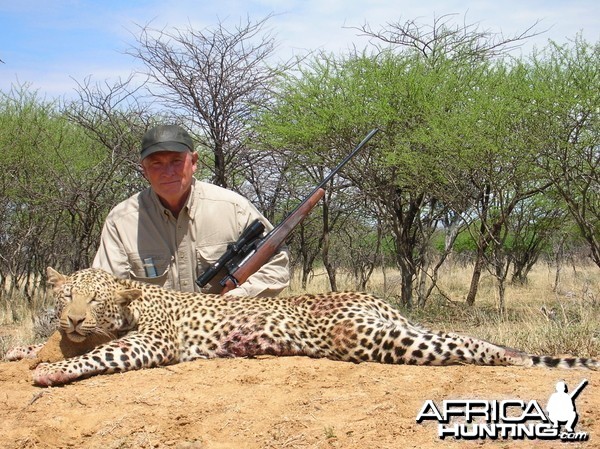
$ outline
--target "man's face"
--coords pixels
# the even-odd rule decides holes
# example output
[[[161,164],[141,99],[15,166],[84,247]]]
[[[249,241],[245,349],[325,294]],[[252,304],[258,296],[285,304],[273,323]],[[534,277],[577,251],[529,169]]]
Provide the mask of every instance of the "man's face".
[[[143,173],[158,196],[169,204],[176,204],[186,197],[189,191],[192,181],[193,174],[196,170],[197,166],[198,154],[190,152],[182,152],[162,151],[154,153],[142,160],[141,164],[143,169]]]

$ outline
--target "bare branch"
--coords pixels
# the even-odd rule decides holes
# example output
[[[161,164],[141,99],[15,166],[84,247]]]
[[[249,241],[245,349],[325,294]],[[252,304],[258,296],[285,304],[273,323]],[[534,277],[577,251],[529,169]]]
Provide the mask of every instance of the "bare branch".
[[[438,17],[434,16],[432,25],[423,24],[415,20],[389,22],[378,31],[373,30],[367,22],[359,27],[348,27],[360,32],[359,36],[365,36],[371,39],[375,44],[379,43],[408,48],[434,62],[441,56],[449,56],[478,59],[498,57],[506,54],[520,47],[529,38],[542,34],[548,30],[536,31],[539,20],[525,30],[514,35],[506,37],[501,33],[495,33],[487,29],[481,29],[478,23],[468,24],[465,15],[462,24],[452,25],[452,19],[459,14],[446,14]]]

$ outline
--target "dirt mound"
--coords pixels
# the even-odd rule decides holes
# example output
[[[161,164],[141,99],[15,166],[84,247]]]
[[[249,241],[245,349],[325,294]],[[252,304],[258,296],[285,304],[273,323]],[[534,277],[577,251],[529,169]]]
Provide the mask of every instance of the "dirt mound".
[[[441,367],[392,366],[367,363],[359,365],[298,357],[278,358],[202,360],[163,368],[94,377],[62,387],[44,389],[33,386],[27,361],[0,364],[0,448],[45,448],[68,447],[105,448],[387,448],[411,447],[420,448],[461,447],[562,447],[558,441],[440,441],[437,436],[437,424],[430,422],[416,424],[416,417],[426,399],[441,401],[445,399],[534,399],[545,405],[557,381],[563,379],[573,388],[586,377],[590,383],[576,400],[580,418],[576,430],[589,432],[589,442],[569,444],[569,447],[600,447],[600,372],[465,366]]]

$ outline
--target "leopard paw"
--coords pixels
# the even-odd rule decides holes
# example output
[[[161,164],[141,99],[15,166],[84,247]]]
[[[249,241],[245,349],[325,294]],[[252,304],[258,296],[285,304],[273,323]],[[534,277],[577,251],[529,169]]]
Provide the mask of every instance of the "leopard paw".
[[[52,386],[66,384],[79,377],[76,373],[70,373],[58,367],[54,367],[52,364],[46,363],[42,363],[38,365],[33,373],[33,381],[35,385],[47,387],[48,386]]]
[[[9,349],[6,353],[4,357],[5,361],[16,361],[31,358],[36,358],[37,354],[43,345],[30,345],[28,346],[20,346]]]

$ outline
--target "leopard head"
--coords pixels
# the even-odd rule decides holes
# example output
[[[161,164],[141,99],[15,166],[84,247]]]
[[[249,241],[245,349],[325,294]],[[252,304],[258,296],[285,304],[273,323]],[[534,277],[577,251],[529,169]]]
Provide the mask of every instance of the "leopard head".
[[[47,271],[47,281],[55,298],[57,315],[59,319],[59,325],[69,339],[74,342],[81,342],[91,335],[100,335],[115,336],[121,331],[130,329],[133,324],[134,318],[128,306],[132,301],[141,297],[142,291],[136,288],[128,288],[123,281],[101,269],[85,269],[66,276],[48,266]]]

